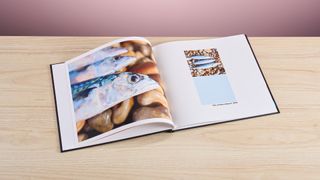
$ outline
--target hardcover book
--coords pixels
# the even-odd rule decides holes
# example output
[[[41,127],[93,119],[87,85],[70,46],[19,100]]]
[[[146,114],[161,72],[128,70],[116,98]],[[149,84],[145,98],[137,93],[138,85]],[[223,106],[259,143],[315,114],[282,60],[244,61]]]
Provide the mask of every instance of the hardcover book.
[[[237,35],[223,38],[169,42],[153,46],[147,39],[140,37],[131,37],[120,39],[110,42],[65,62],[51,65],[55,96],[58,123],[61,147],[62,152],[126,139],[158,132],[168,131],[172,132],[184,129],[277,113],[280,113],[274,100],[250,45],[246,35]]]

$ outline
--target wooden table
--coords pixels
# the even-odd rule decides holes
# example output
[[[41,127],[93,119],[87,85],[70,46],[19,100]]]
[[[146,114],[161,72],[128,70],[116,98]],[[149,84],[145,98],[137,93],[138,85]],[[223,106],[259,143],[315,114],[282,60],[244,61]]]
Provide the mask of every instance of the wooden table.
[[[56,117],[49,64],[65,61],[115,38],[107,37],[0,37],[0,179],[27,179],[31,178],[42,179],[46,178],[87,179],[97,178],[114,179],[225,179],[320,179],[320,38],[285,37],[273,38],[249,38],[273,94],[282,113],[275,115],[181,131],[174,133],[162,133],[100,146],[60,154]],[[167,41],[196,38],[166,38],[154,37],[149,39],[155,44]]]

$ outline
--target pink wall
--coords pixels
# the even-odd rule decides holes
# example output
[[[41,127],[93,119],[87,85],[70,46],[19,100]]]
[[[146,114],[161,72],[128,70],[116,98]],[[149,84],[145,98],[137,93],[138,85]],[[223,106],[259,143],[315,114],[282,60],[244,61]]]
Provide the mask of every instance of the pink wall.
[[[221,36],[241,33],[245,33],[251,36],[308,36],[320,35],[320,0],[270,0],[266,1],[256,0],[189,0],[84,0],[0,0],[0,35],[89,35],[122,36],[136,35],[141,36]]]

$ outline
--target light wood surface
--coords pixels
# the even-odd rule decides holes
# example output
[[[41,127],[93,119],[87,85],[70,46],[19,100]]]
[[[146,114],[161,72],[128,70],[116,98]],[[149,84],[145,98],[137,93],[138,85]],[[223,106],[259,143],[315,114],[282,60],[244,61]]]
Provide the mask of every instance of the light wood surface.
[[[170,133],[163,133],[75,151],[60,153],[54,101],[49,64],[65,61],[111,40],[117,38],[103,37],[0,37],[0,171],[0,179],[99,179],[233,179],[320,179],[320,38],[309,37],[249,38],[265,76],[281,112],[280,114],[239,121]],[[149,39],[154,44],[167,41],[198,38],[166,38],[154,37]]]

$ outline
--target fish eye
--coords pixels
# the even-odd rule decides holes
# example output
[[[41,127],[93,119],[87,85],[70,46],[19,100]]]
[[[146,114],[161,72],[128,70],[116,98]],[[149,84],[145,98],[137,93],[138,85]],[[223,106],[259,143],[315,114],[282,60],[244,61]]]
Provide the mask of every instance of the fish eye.
[[[128,80],[130,84],[131,83],[136,83],[140,80],[140,76],[136,75],[137,74],[134,74],[130,75]]]

